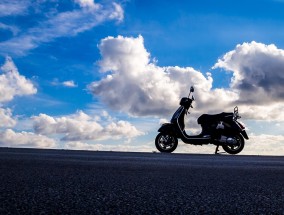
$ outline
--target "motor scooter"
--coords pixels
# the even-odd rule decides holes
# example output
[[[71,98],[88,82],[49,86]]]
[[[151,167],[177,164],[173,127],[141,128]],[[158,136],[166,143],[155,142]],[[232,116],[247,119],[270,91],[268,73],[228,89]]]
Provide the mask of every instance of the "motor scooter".
[[[198,124],[200,124],[202,129],[201,133],[198,135],[188,135],[185,130],[185,126],[184,119],[188,112],[189,108],[193,108],[192,103],[195,100],[193,94],[190,99],[190,94],[194,92],[194,88],[191,86],[188,97],[185,97],[180,100],[180,106],[173,115],[171,119],[170,123],[164,123],[158,130],[159,134],[156,136],[155,143],[156,148],[161,152],[170,153],[174,151],[177,147],[179,138],[185,143],[195,145],[212,144],[216,145],[215,155],[219,150],[219,146],[223,146],[222,147],[226,153],[233,154],[238,154],[243,150],[245,143],[244,139],[249,139],[243,124],[237,121],[241,117],[238,112],[238,108],[237,105],[234,109],[234,112],[230,113],[223,112],[218,114],[213,115],[205,114],[201,115],[197,120]]]

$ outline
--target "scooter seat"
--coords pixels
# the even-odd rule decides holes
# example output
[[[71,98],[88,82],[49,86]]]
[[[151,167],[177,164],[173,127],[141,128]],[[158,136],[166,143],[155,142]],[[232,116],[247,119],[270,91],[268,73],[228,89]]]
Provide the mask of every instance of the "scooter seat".
[[[209,122],[225,121],[232,118],[233,117],[233,113],[227,113],[223,112],[219,114],[209,115],[211,114],[204,114],[200,116],[197,120],[198,124],[205,124]]]

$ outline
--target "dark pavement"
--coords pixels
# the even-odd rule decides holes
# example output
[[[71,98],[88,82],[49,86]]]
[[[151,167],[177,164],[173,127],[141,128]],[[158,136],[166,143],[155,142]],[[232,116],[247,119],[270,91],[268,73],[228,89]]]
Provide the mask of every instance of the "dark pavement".
[[[284,214],[284,157],[254,156],[198,155],[186,154],[133,153],[53,150],[17,149],[0,148],[0,214],[132,214],[280,214]]]

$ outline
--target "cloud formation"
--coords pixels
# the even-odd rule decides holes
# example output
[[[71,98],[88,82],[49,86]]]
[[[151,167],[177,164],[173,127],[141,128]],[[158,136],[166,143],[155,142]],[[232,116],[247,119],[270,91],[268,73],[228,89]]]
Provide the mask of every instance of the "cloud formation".
[[[37,134],[48,135],[62,135],[61,141],[78,141],[95,140],[118,139],[127,138],[125,139],[130,139],[144,134],[128,122],[124,121],[112,121],[104,120],[103,122],[99,122],[100,117],[96,116],[92,117],[88,115],[82,111],[78,111],[76,114],[60,117],[52,117],[45,114],[41,114],[37,116],[32,117],[33,123],[33,128]],[[102,124],[107,123],[106,126]]]
[[[238,91],[240,95],[239,101],[248,104],[256,104],[261,105],[269,103],[283,102],[284,98],[284,50],[277,48],[274,44],[268,45],[255,42],[245,43],[236,46],[235,50],[233,50],[227,53],[220,59],[218,61],[213,68],[221,68],[233,72],[233,76],[231,84],[231,88]]]
[[[155,150],[155,148],[153,144],[152,143],[148,144],[140,145],[120,144],[113,145],[101,144],[92,144],[84,143],[76,141],[72,141],[74,142],[68,142],[65,144],[65,148],[67,149],[76,150],[89,150],[108,151],[119,151],[138,152],[151,152]]]
[[[274,44],[268,45],[256,42],[246,43],[237,45],[235,49],[227,53],[220,59],[218,61],[213,68],[220,68],[234,73],[231,83],[231,89],[239,94],[239,98],[236,102],[240,106],[245,118],[267,120],[272,120],[283,121],[284,119],[284,60],[284,50],[277,48]]]
[[[23,15],[27,12],[27,10],[30,5],[30,1],[26,0],[20,0],[22,1],[14,0],[1,0],[0,5],[0,17],[8,16]]]
[[[3,131],[0,131],[0,146],[3,147],[23,147],[42,148],[53,148],[56,146],[56,142],[52,139],[49,138],[45,136],[39,135],[29,132],[20,132],[18,133],[10,129],[7,129]]]
[[[7,25],[0,22],[0,31],[1,29],[5,31],[9,31],[14,35],[12,36],[16,36],[19,31],[19,28],[15,27],[17,26]]]
[[[101,116],[90,116],[81,111],[71,115],[59,117],[54,117],[43,114],[31,118],[33,125],[34,132],[17,132],[11,129],[16,126],[17,121],[13,116],[11,109],[0,107],[0,129],[0,146],[9,147],[26,147],[49,148],[53,148],[58,147],[57,142],[58,137],[61,136],[60,140],[70,144],[70,142],[102,140],[112,139],[113,140],[122,139],[129,140],[133,138],[144,134],[128,122],[121,120],[112,119],[106,112],[103,112]],[[2,74],[0,76],[0,102],[4,103],[12,100],[16,96],[31,95],[36,93],[37,91],[31,81],[20,75],[16,66],[10,57],[7,57],[5,62],[1,69]],[[76,87],[74,81],[67,81],[60,83],[57,80],[57,84],[69,87]]]
[[[2,128],[0,131],[0,147],[29,147],[46,148],[55,147],[56,145],[54,140],[44,136],[35,134],[31,132],[16,132],[10,129],[17,125],[17,120],[13,116],[11,109],[7,108],[0,108],[0,128]],[[6,57],[6,60],[3,66],[0,67],[0,72],[2,73],[0,76],[0,104],[13,100],[14,96],[20,96],[36,94],[37,90],[32,83],[32,82],[25,78],[24,76],[20,75],[16,66],[10,57]]]
[[[78,86],[73,82],[75,81],[72,80],[68,80],[70,81],[64,81],[62,84],[63,86],[73,88]]]
[[[117,37],[108,37],[102,40],[98,47],[103,58],[98,62],[101,72],[112,72],[100,81],[93,82],[89,85],[89,89],[95,96],[99,96],[103,102],[113,109],[125,112],[132,115],[141,116],[146,116],[153,115],[164,116],[174,111],[178,104],[181,97],[187,96],[190,86],[194,85],[197,89],[195,94],[198,99],[198,110],[203,107],[210,107],[213,109],[220,105],[224,107],[239,96],[233,91],[221,89],[212,89],[212,84],[213,80],[210,73],[207,73],[205,77],[201,72],[189,67],[184,68],[176,66],[160,67],[151,62],[150,55],[145,48],[142,35],[136,38],[119,36]],[[216,100],[216,96],[221,97],[221,101]],[[227,103],[222,103],[225,99]]]
[[[180,67],[176,66],[160,67],[151,61],[149,52],[145,49],[142,35],[136,38],[119,36],[117,37],[108,37],[102,40],[98,47],[103,58],[98,62],[101,72],[108,72],[104,79],[90,83],[89,88],[92,93],[99,98],[112,109],[122,111],[131,115],[142,116],[146,116],[153,115],[163,117],[173,112],[178,105],[180,98],[186,96],[192,84],[196,90],[194,94],[196,98],[194,105],[195,109],[191,112],[197,116],[203,113],[216,113],[224,111],[231,111],[235,105],[239,106],[240,113],[247,119],[277,120],[280,121],[284,119],[283,111],[284,113],[283,96],[284,88],[282,83],[284,83],[283,75],[284,67],[284,51],[278,48],[274,45],[266,45],[254,42],[237,45],[235,49],[225,54],[215,65],[213,69],[221,68],[234,73],[229,88],[212,88],[213,78],[210,73],[205,74],[190,67]]]
[[[6,109],[0,108],[0,128],[10,128],[15,126],[16,125],[16,121],[13,117],[12,115],[12,111],[8,108]]]
[[[122,21],[124,16],[124,12],[122,8],[119,4],[115,3],[104,5],[98,4],[93,1],[89,0],[74,0],[80,7],[79,9],[57,13],[50,15],[45,21],[39,22],[39,24],[18,35],[0,43],[0,47],[1,53],[5,55],[8,54],[25,55],[28,51],[37,47],[42,43],[49,42],[61,37],[68,37],[77,35],[78,33],[86,31],[106,21],[114,20],[118,21]],[[10,3],[5,1],[2,5],[4,7],[9,7]]]
[[[75,0],[75,2],[79,4],[82,8],[86,8],[92,10],[96,10],[100,8],[102,6],[99,4],[97,4],[93,1],[95,0]]]
[[[31,81],[27,79],[23,76],[19,74],[18,70],[14,63],[10,57],[6,57],[5,63],[0,67],[0,102],[5,102],[10,101],[16,96],[30,95],[34,94],[38,91],[37,90],[34,86]]]
[[[241,153],[251,155],[251,154],[260,155],[274,155],[283,156],[284,148],[284,143],[283,145],[284,140],[284,136],[282,135],[271,135],[267,134],[255,135],[251,134],[250,137],[250,141],[247,142],[243,152]]]
[[[79,87],[78,86],[73,80],[71,80],[61,82],[57,79],[54,79],[51,83],[51,85],[56,86],[61,86],[71,88]]]

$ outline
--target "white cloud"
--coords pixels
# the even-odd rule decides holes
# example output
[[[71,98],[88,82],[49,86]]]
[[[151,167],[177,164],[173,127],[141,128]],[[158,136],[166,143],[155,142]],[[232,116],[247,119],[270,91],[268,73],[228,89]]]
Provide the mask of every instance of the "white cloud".
[[[63,84],[63,86],[68,87],[72,87],[70,88],[74,87],[78,87],[77,86],[74,82],[73,80],[68,80],[70,81],[65,81],[61,84]]]
[[[243,154],[263,155],[276,155],[283,156],[284,152],[284,136],[282,135],[271,135],[267,134],[257,135],[249,134],[250,140],[251,141],[247,141],[244,149],[242,153]]]
[[[65,149],[78,150],[85,150],[102,151],[104,149],[104,145],[102,144],[91,144],[85,143],[78,141],[70,141],[72,142],[67,142],[65,145]]]
[[[77,87],[77,83],[76,85],[75,82],[72,80],[65,81],[61,82],[57,80],[59,79],[54,79],[51,83],[51,85],[56,86],[62,86],[64,87],[73,88]]]
[[[246,104],[239,105],[239,110],[240,108],[243,118],[246,119],[264,120],[271,121],[284,121],[284,103],[282,102],[270,102],[270,104],[264,105],[244,105]]]
[[[150,62],[150,53],[145,49],[142,35],[136,38],[119,36],[117,37],[108,37],[102,40],[99,47],[102,58],[98,63],[102,72],[111,71],[111,74],[107,75],[104,79],[91,83],[89,86],[90,91],[110,107],[116,110],[123,111],[129,114],[141,116],[153,115],[164,116],[174,111],[178,104],[181,97],[186,97],[192,84],[196,87],[196,94],[198,110],[204,107],[214,110],[218,107],[226,108],[229,102],[234,101],[238,96],[235,92],[229,90],[219,89],[212,89],[212,84],[213,80],[210,73],[205,76],[200,72],[190,67],[182,68],[177,66],[173,67],[160,67]]]
[[[117,122],[112,122],[106,126],[103,132],[108,138],[117,139],[126,138],[130,139],[140,135],[144,134],[144,133],[138,130],[132,125],[129,122],[121,120]]]
[[[37,116],[32,117],[34,124],[33,126],[36,133],[41,134],[48,135],[59,134],[64,136],[60,140],[67,141],[95,140],[120,139],[124,138],[129,139],[142,135],[143,133],[135,128],[135,127],[128,122],[124,121],[112,122],[104,126],[103,123],[98,122],[98,116],[92,116],[94,117],[88,115],[82,111],[78,111],[77,113],[72,115],[60,117],[52,117],[45,114],[41,114]]]
[[[221,60],[220,58],[213,68],[222,68],[228,71],[233,71],[233,78],[231,83],[231,87],[239,91],[240,95],[239,101],[249,104],[266,104],[269,102],[276,102],[278,101],[283,102],[284,98],[284,72],[284,50],[277,48],[274,44],[268,45],[260,43],[253,42],[249,43],[245,43],[236,46],[236,49],[225,54]]]
[[[117,144],[113,145],[109,144],[110,145],[104,144],[98,144],[86,143],[75,141],[71,142],[67,142],[65,145],[66,150],[67,149],[76,150],[85,150],[104,151],[118,151],[137,152],[150,152],[155,151],[154,145],[152,144],[135,145],[125,144]]]
[[[186,96],[191,85],[195,86],[195,96],[196,100],[193,105],[195,109],[191,111],[195,118],[202,113],[216,113],[224,111],[231,112],[234,106],[238,104],[241,115],[247,119],[254,119],[273,120],[284,121],[283,113],[284,107],[283,101],[284,95],[284,86],[283,88],[284,78],[283,74],[284,68],[284,51],[273,45],[268,46],[255,42],[238,45],[235,50],[229,52],[215,64],[214,68],[223,68],[233,72],[233,78],[230,84],[230,88],[224,88],[212,89],[213,78],[210,73],[204,74],[190,67],[183,68],[176,66],[160,67],[151,62],[150,57],[150,53],[145,49],[142,35],[136,38],[119,36],[117,37],[108,37],[102,40],[98,47],[99,47],[102,58],[98,63],[102,72],[111,72],[106,77],[99,81],[94,82],[89,85],[89,89],[94,95],[99,97],[103,102],[113,109],[137,116],[146,116],[153,115],[164,117],[173,112],[177,106],[180,98]]]
[[[79,33],[90,29],[106,21],[112,20],[116,20],[121,21],[123,18],[123,9],[117,4],[104,5],[96,4],[92,1],[83,0],[75,1],[83,8],[79,9],[75,9],[71,11],[61,12],[51,16],[46,20],[33,27],[11,39],[0,43],[0,49],[2,54],[7,54],[11,53],[19,55],[25,55],[28,51],[37,47],[42,43],[49,42],[61,37],[66,37],[75,36]]]
[[[114,11],[110,14],[109,18],[114,20],[118,20],[119,22],[123,21],[124,17],[124,11],[120,4],[113,2]]]
[[[17,122],[16,121],[13,117],[12,115],[12,111],[8,108],[6,109],[0,108],[0,128],[2,127],[6,128],[10,128],[15,126]]]
[[[239,94],[239,98],[237,101],[240,105],[245,117],[253,119],[273,120],[282,121],[284,120],[283,109],[284,111],[284,72],[284,50],[277,48],[274,44],[268,45],[260,43],[253,42],[249,43],[245,43],[236,46],[235,50],[233,50],[227,53],[220,59],[218,61],[213,68],[221,68],[233,72],[233,76],[231,84],[231,89],[235,91]]]
[[[12,32],[13,36],[14,36],[18,34],[19,30],[16,26],[9,25],[3,24],[5,23],[0,23],[0,29],[6,30]]]
[[[27,13],[27,10],[30,5],[30,1],[24,0],[19,1],[17,0],[1,0],[0,5],[0,17],[16,15],[23,15]]]
[[[32,82],[27,79],[23,76],[19,74],[18,70],[14,63],[10,57],[6,57],[6,60],[3,66],[0,67],[0,102],[5,102],[10,101],[16,96],[31,95],[36,93],[37,91]]]
[[[201,145],[195,145],[185,144],[182,142],[180,140],[177,149],[175,151],[175,153],[187,153],[204,154],[215,154],[215,152],[216,146],[212,144],[205,145],[199,146]],[[220,152],[222,152],[222,147],[219,147]]]
[[[98,9],[102,6],[99,4],[97,4],[93,1],[95,0],[75,0],[75,2],[79,4],[82,8],[87,8],[93,10]]]
[[[30,147],[35,148],[33,147],[40,148],[52,148],[56,147],[56,142],[52,139],[49,138],[42,135],[38,135],[30,132],[22,132],[18,133],[10,129],[6,129],[5,131],[0,131],[0,146],[5,147]]]

